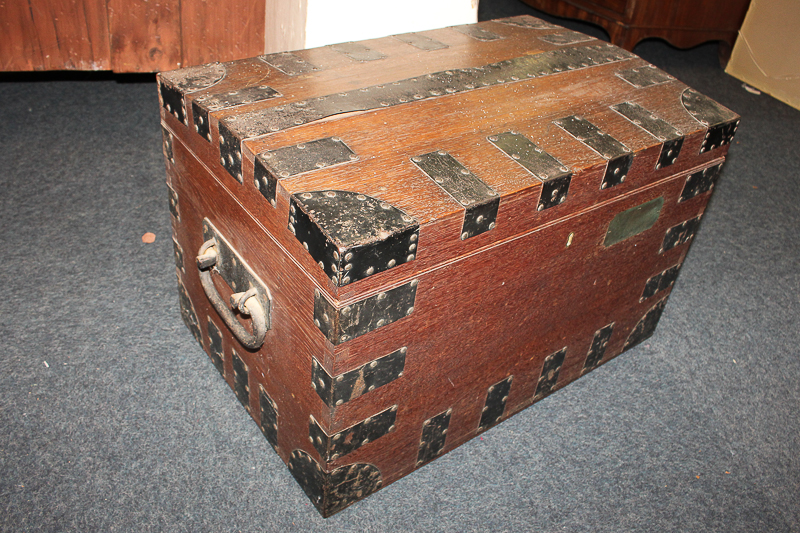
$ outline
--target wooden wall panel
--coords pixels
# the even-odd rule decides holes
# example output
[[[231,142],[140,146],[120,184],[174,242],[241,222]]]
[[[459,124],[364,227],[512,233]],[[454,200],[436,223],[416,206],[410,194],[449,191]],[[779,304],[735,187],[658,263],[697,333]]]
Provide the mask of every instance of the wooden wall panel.
[[[30,8],[27,3],[16,0],[0,0],[0,67],[3,71],[22,70],[33,70],[43,62]]]
[[[182,66],[181,11],[181,0],[107,0],[111,53],[111,69],[117,72],[149,72],[174,69]]]
[[[0,58],[3,70],[59,70],[63,69],[104,70],[110,67],[110,54],[105,0],[1,0],[0,5]]]
[[[181,32],[184,67],[218,61],[228,61],[264,54],[265,30],[265,0],[181,0]]]
[[[306,38],[307,0],[265,0],[265,41],[264,45],[265,53],[270,53],[305,48]]]

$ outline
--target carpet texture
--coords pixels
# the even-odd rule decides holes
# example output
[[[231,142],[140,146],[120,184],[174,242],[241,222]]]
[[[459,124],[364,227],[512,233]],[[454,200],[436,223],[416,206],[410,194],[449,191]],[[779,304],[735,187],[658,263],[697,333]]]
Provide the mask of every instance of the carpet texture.
[[[0,239],[4,260],[0,272],[4,292],[0,307],[0,531],[198,532],[203,531],[467,532],[472,531],[649,531],[800,532],[800,155],[797,147],[800,113],[766,95],[753,95],[720,69],[713,43],[682,52],[660,41],[645,41],[634,52],[743,116],[716,192],[653,338],[452,452],[329,519],[322,519],[183,325],[177,299],[155,79],[88,75],[4,75],[0,80]],[[528,13],[542,16],[518,1],[482,1],[481,19]],[[557,22],[607,39],[599,28],[550,18]],[[146,231],[157,235],[154,244],[141,242]]]

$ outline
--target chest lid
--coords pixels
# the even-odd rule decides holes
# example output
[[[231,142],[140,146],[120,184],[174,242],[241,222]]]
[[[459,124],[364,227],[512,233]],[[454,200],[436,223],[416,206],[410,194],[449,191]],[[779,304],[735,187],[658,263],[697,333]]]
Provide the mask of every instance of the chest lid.
[[[159,83],[164,116],[187,127],[188,145],[210,155],[209,168],[296,255],[329,283],[331,292],[391,270],[399,280],[573,214],[725,155],[738,123],[738,116],[625,50],[527,16],[482,23],[191,68],[160,74]]]

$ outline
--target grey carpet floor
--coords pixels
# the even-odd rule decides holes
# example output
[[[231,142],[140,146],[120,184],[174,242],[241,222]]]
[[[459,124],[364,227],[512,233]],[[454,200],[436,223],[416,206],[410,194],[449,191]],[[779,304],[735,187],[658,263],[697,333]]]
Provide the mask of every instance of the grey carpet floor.
[[[800,154],[797,147],[800,113],[766,95],[752,95],[719,68],[714,44],[682,52],[659,41],[646,41],[635,52],[742,115],[742,122],[716,191],[655,335],[643,344],[436,461],[327,520],[321,518],[182,324],[177,302],[156,88],[152,78],[6,75],[0,79],[0,245],[2,249],[0,319],[0,531],[347,531],[576,531],[716,531],[725,532],[800,531]],[[482,19],[534,12],[515,0],[483,1]],[[580,24],[558,21],[603,37],[602,30]],[[153,245],[140,240],[145,231],[157,235]]]

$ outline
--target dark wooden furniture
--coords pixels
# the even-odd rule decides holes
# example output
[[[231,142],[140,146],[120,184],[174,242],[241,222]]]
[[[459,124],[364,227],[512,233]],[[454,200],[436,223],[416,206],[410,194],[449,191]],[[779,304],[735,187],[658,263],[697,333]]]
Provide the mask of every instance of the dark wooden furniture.
[[[607,43],[527,17],[509,19],[180,70],[158,77],[182,316],[194,335],[319,511],[326,517],[435,459],[652,335],[711,194],[739,117],[632,54]]]
[[[630,51],[640,40],[653,37],[661,38],[680,48],[689,48],[707,41],[720,40],[720,58],[727,61],[751,0],[710,0],[706,1],[686,0],[522,0],[530,6],[555,16],[580,19],[602,26],[608,33],[612,43]]]

